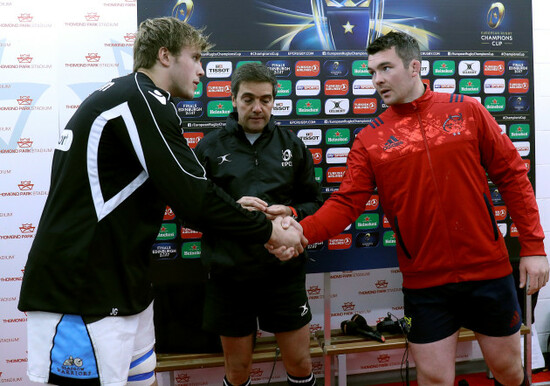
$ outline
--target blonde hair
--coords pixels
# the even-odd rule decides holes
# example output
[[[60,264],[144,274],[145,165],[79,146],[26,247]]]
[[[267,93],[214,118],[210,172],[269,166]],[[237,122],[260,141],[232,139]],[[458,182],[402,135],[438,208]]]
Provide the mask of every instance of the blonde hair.
[[[133,59],[134,57],[133,71],[137,71],[140,68],[149,69],[153,67],[156,62],[159,49],[164,46],[172,55],[177,56],[184,47],[198,47],[202,52],[210,49],[213,45],[208,41],[208,37],[203,34],[204,28],[198,29],[174,17],[160,17],[145,20],[140,24],[133,47]]]

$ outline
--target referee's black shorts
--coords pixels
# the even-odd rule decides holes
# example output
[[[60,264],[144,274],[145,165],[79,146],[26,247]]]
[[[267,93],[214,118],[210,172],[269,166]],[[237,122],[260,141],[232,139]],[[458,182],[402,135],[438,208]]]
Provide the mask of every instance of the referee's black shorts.
[[[296,270],[274,270],[261,276],[242,281],[236,281],[228,277],[209,278],[206,285],[206,294],[203,318],[203,329],[223,336],[234,337],[247,336],[256,332],[259,326],[261,330],[273,333],[292,331],[300,328],[310,322],[312,316],[305,287],[305,269]]]

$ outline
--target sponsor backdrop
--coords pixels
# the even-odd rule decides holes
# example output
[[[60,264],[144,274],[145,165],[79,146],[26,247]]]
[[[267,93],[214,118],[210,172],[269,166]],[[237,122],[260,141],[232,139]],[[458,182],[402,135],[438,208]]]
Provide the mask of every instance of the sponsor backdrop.
[[[26,258],[49,187],[50,161],[61,130],[84,98],[108,80],[131,72],[133,43],[137,23],[147,17],[175,15],[196,26],[205,26],[216,46],[213,51],[204,55],[203,65],[206,73],[193,101],[182,101],[177,105],[186,127],[185,136],[192,148],[206,132],[222,125],[231,108],[229,85],[231,72],[245,61],[260,61],[274,70],[280,82],[274,113],[279,124],[293,129],[313,153],[317,177],[326,198],[338,187],[344,173],[346,157],[356,133],[386,108],[377,96],[368,73],[364,49],[371,39],[392,29],[407,31],[420,40],[424,54],[423,77],[435,91],[473,95],[493,113],[503,132],[514,141],[534,181],[534,129],[531,3],[519,0],[469,0],[457,1],[421,0],[406,2],[387,0],[241,1],[201,0],[93,0],[86,2],[59,0],[55,5],[39,0],[0,0],[0,161],[0,383],[31,384],[26,377],[26,315],[16,308]],[[331,272],[331,328],[339,328],[340,322],[360,312],[372,326],[389,312],[402,317],[401,280],[395,256],[395,240],[375,195],[366,205],[364,214],[339,236],[311,248],[307,289],[314,317],[311,326],[312,332],[325,328],[323,318],[324,272]],[[200,233],[184,228],[168,207],[152,255],[157,264],[168,266],[176,261],[195,261],[200,255]],[[355,373],[400,368],[403,350],[391,350],[386,352],[348,356],[348,373]],[[179,371],[175,373],[175,384],[219,384],[224,369]],[[495,214],[513,254],[517,249],[517,234],[497,191],[493,189]],[[270,378],[271,363],[253,365],[252,381],[262,384]],[[459,359],[466,360],[481,357],[477,345],[468,343],[459,346]],[[278,362],[272,380],[283,380],[285,371]],[[319,377],[323,377],[323,362],[316,358],[314,368]],[[163,373],[160,384],[170,383]]]
[[[230,78],[234,69],[247,62],[262,62],[273,70],[280,82],[273,113],[280,125],[291,129],[300,137],[312,153],[316,176],[325,198],[337,189],[345,171],[346,159],[355,135],[387,108],[375,92],[367,66],[365,47],[375,38],[392,30],[403,31],[417,37],[423,50],[422,79],[436,92],[473,96],[491,112],[499,124],[503,134],[511,138],[525,162],[530,180],[534,185],[534,132],[531,6],[524,1],[467,0],[462,2],[431,0],[410,2],[384,1],[336,1],[328,0],[306,1],[240,1],[237,8],[234,3],[220,0],[202,1],[140,0],[138,4],[138,21],[154,16],[174,15],[198,27],[204,26],[216,45],[212,51],[204,54],[203,64],[205,75],[192,101],[180,101],[177,107],[187,129],[184,135],[192,148],[208,132],[223,126],[226,117],[233,109],[230,97]],[[315,315],[311,325],[312,332],[323,329],[323,276],[319,272],[331,272],[332,300],[331,304],[332,328],[338,328],[341,321],[361,312],[372,326],[389,313],[402,317],[401,279],[395,252],[396,240],[375,194],[366,205],[364,213],[341,234],[327,241],[309,247],[308,295]],[[184,228],[168,207],[165,219],[152,253],[157,263],[165,268],[181,263],[181,259],[200,258],[200,233]],[[384,353],[362,354],[350,357],[347,368],[350,373],[400,368],[403,351],[395,350]],[[496,220],[512,254],[518,254],[517,231],[496,187],[491,184]],[[458,360],[480,357],[477,345],[467,344],[459,347]],[[268,380],[271,364],[255,366],[256,381]],[[184,383],[196,379],[192,371],[176,373],[176,381]],[[275,372],[276,379],[284,381],[284,370],[280,365]],[[322,362],[315,359],[317,375],[322,376]]]
[[[370,40],[393,29],[413,34],[421,43],[423,51],[422,76],[434,91],[469,95],[479,100],[496,117],[504,135],[509,135],[524,159],[533,183],[534,171],[529,167],[534,161],[532,42],[530,23],[531,5],[521,1],[498,2],[473,0],[458,2],[427,0],[404,3],[392,1],[243,1],[236,7],[228,1],[159,1],[143,0],[138,3],[138,20],[157,15],[175,15],[198,27],[205,26],[215,44],[214,51],[204,54],[205,75],[192,101],[180,101],[177,107],[187,129],[185,135],[192,147],[209,131],[224,125],[225,118],[233,109],[230,97],[230,78],[234,69],[250,61],[264,63],[278,75],[279,87],[273,113],[280,125],[290,128],[303,140],[313,155],[316,176],[326,197],[339,186],[345,171],[346,159],[355,135],[387,108],[376,93],[367,66],[365,48]],[[395,250],[396,238],[385,217],[376,194],[366,205],[364,213],[341,234],[323,243],[310,246],[309,273],[341,270],[397,267]],[[200,235],[179,227],[175,219],[165,221],[152,252],[160,259],[194,258],[200,256]],[[512,253],[517,253],[517,231],[497,190],[493,185],[492,192],[496,219]]]

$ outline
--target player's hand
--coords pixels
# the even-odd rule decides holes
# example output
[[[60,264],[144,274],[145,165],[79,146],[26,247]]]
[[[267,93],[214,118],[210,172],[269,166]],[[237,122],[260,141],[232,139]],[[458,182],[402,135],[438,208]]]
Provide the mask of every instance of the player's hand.
[[[273,228],[271,238],[265,245],[269,252],[273,254],[282,261],[285,261],[298,256],[303,252],[308,243],[306,238],[304,237],[302,227],[293,219],[289,217],[278,217],[272,220]],[[284,230],[281,225],[283,221],[289,225]]]
[[[549,264],[546,256],[525,256],[520,259],[519,271],[520,275],[520,282],[519,287],[524,288],[527,280],[527,276],[529,276],[529,286],[526,290],[528,295],[531,295],[536,292],[548,282],[549,278]]]

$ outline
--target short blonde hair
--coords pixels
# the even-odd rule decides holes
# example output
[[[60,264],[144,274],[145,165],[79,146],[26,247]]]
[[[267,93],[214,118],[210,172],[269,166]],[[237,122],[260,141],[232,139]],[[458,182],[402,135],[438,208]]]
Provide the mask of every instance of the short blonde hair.
[[[133,47],[133,59],[134,57],[133,71],[137,71],[140,68],[149,69],[153,67],[156,62],[159,49],[164,46],[172,55],[177,56],[184,47],[198,47],[202,52],[210,49],[213,45],[208,41],[208,37],[203,34],[204,28],[198,29],[174,17],[160,17],[145,20],[140,24]]]

